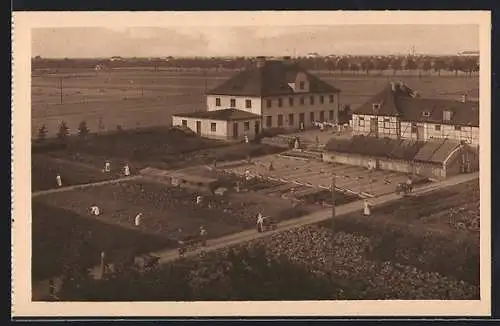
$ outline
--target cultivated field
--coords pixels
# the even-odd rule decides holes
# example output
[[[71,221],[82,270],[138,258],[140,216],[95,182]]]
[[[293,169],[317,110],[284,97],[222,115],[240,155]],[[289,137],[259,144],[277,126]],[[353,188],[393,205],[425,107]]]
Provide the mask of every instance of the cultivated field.
[[[54,270],[63,268],[59,265],[70,259],[58,250],[49,250],[48,245],[57,248],[69,248],[73,246],[71,238],[66,235],[91,229],[100,234],[101,226],[109,231],[106,236],[112,244],[122,242],[124,234],[133,234],[144,238],[151,235],[153,244],[176,245],[175,239],[187,235],[198,234],[200,226],[204,226],[208,232],[209,238],[215,238],[249,228],[255,227],[255,216],[260,212],[278,221],[301,216],[313,210],[312,206],[295,206],[289,201],[278,198],[270,198],[253,193],[232,194],[221,197],[206,197],[203,205],[199,206],[194,203],[197,193],[158,183],[152,183],[145,181],[135,180],[104,185],[95,186],[43,195],[34,198],[33,221],[34,233],[33,244],[34,248],[40,243],[46,249],[43,256],[58,266],[49,266]],[[95,248],[94,257],[98,257],[103,240],[98,237],[91,243]],[[100,207],[102,215],[95,217],[90,215],[89,208],[94,205]],[[134,218],[139,213],[143,213],[143,220],[139,228],[135,227]],[[134,247],[135,243],[132,236],[129,241],[125,241],[123,250]],[[38,265],[35,269],[42,275],[50,273]],[[40,208],[47,207],[56,216],[53,218]],[[75,225],[61,221],[71,220],[76,216]],[[55,236],[54,229],[65,235],[61,237]],[[79,227],[81,220],[90,221]],[[151,246],[146,245],[150,250]],[[38,260],[34,262],[40,264]]]
[[[303,226],[239,245],[209,253],[202,257],[192,257],[170,263],[158,271],[147,274],[135,281],[133,287],[124,286],[130,283],[130,275],[124,275],[105,281],[87,281],[85,294],[71,287],[64,288],[61,294],[63,300],[164,300],[307,300],[330,299],[353,300],[380,299],[427,300],[432,299],[475,300],[479,299],[479,250],[477,233],[466,230],[445,229],[437,227],[436,221],[422,226],[384,211],[389,207],[383,207],[368,218],[358,218],[360,214],[337,219],[332,229],[332,224]],[[448,191],[436,191],[431,194],[434,198],[445,198],[455,193],[452,203],[462,202],[464,206],[477,203],[477,182],[454,186]],[[448,209],[434,200],[421,218],[436,216]],[[478,219],[478,211],[468,211],[471,217]],[[408,204],[402,201],[401,210],[409,208]],[[426,195],[418,200],[429,200]]]
[[[190,165],[211,164],[215,158],[219,161],[243,159],[249,155],[253,157],[278,152],[284,149],[263,144],[254,144],[230,143],[202,138],[188,134],[182,131],[165,127],[156,127],[138,130],[98,135],[89,135],[87,139],[72,137],[57,148],[51,148],[52,140],[33,145],[32,166],[32,191],[55,188],[57,171],[61,174],[64,186],[106,180],[123,174],[123,164],[128,164],[133,175],[139,170],[148,166],[166,169],[184,168]],[[108,174],[101,173],[106,161],[110,161],[112,173]]]
[[[233,73],[225,71],[219,72],[213,70],[201,71],[179,71],[126,69],[97,72],[69,72],[62,74],[33,75],[32,80],[32,137],[36,139],[38,130],[44,123],[48,130],[48,136],[54,136],[61,121],[65,120],[70,128],[70,132],[75,133],[79,123],[84,119],[92,131],[113,131],[119,125],[124,129],[170,124],[172,113],[189,112],[204,109],[204,93],[229,78]],[[426,97],[440,97],[458,99],[463,92],[468,92],[473,97],[478,97],[479,82],[477,77],[453,76],[407,76],[394,78],[400,79]],[[389,75],[358,75],[321,72],[317,74],[323,79],[341,89],[341,104],[350,104],[353,110],[377,92],[393,77]],[[61,96],[60,78],[62,79],[62,105]]]

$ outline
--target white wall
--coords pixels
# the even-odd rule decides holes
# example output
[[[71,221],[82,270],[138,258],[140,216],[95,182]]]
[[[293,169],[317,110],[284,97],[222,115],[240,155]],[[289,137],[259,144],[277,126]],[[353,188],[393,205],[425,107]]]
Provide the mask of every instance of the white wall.
[[[260,97],[247,97],[239,96],[217,95],[207,95],[207,110],[210,111],[232,108],[231,103],[231,99],[234,99],[236,103],[235,104],[234,108],[256,114],[261,115],[261,106],[262,102]],[[246,100],[251,100],[251,108],[246,108]],[[221,106],[216,106],[216,98],[220,98]]]
[[[185,120],[189,129],[196,133],[197,132],[196,127],[196,122],[199,121],[201,122],[201,136],[209,138],[220,139],[227,139],[228,135],[228,123],[225,121],[215,120],[209,119],[191,118],[187,117],[173,116],[173,124],[174,126],[178,125],[182,125],[183,120]],[[212,131],[211,126],[212,123],[215,123],[216,129],[215,131]]]
[[[256,134],[255,131],[255,124],[259,122],[259,130],[262,131],[260,120],[238,120],[236,121],[228,121],[227,126],[227,131],[228,139],[237,139],[241,140],[244,139],[244,136],[247,135],[250,141],[251,140],[255,139]],[[238,126],[238,137],[234,137],[234,129],[233,129],[235,124],[239,125]],[[245,123],[249,123],[248,124],[249,129],[245,131]]]
[[[424,130],[424,140],[428,141],[432,139],[442,139],[446,138],[455,140],[460,141],[465,141],[470,144],[475,146],[479,145],[479,127],[464,126],[460,126],[460,130],[456,130],[454,125],[439,124],[431,123],[417,123],[417,126],[423,126]],[[411,133],[411,122],[407,122],[403,121],[401,124],[401,128],[402,138],[407,139],[416,139],[417,136],[416,133]],[[439,125],[440,130],[436,130],[436,125]]]
[[[277,127],[289,129],[298,129],[300,125],[299,123],[300,113],[304,113],[304,124],[305,128],[309,128],[312,126],[312,122],[310,118],[310,113],[314,112],[314,120],[320,121],[320,112],[324,111],[324,121],[338,121],[338,109],[339,103],[337,94],[294,94],[293,95],[266,97],[262,99],[262,122],[264,128],[275,128]],[[283,115],[283,125],[279,126],[278,123],[278,116]],[[293,123],[290,122],[289,115],[293,113]],[[271,118],[271,125],[267,125],[269,115]],[[324,101],[322,105],[320,102],[320,96],[323,96]],[[310,99],[311,95],[314,99],[314,104],[311,104]],[[333,102],[330,102],[329,95],[333,95]],[[330,111],[333,111],[333,119],[330,119]],[[279,101],[280,97],[282,101],[282,107],[279,106]],[[271,100],[271,107],[268,107],[268,100]],[[304,104],[301,104],[301,98],[304,98]],[[290,99],[293,99],[293,105],[290,105]]]
[[[385,116],[367,115],[353,114],[352,118],[352,122],[353,134],[358,135],[368,135],[370,132],[370,125],[372,117],[378,119],[378,132],[380,137],[397,138],[399,133],[398,126],[398,118],[393,116]]]

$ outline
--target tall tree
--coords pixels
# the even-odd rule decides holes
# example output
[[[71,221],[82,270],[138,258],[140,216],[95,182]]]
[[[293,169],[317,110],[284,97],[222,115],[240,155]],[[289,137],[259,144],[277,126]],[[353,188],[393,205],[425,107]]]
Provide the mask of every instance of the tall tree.
[[[424,59],[424,61],[422,63],[422,69],[425,73],[429,73],[430,69],[431,71],[432,65],[432,64],[430,60],[426,59]]]
[[[390,64],[390,66],[393,71],[393,75],[397,74],[395,73],[400,70],[402,65],[402,61],[401,58],[393,58],[393,59]]]
[[[343,71],[347,69],[348,67],[348,63],[346,59],[344,58],[339,58],[336,63],[337,69],[340,70],[341,74],[343,74]]]
[[[434,70],[438,73],[439,77],[441,75],[441,71],[447,68],[446,62],[442,59],[436,59],[433,64],[433,65]]]
[[[366,75],[369,75],[369,73],[374,67],[373,61],[369,59],[365,59],[361,64],[362,70],[366,72]]]
[[[385,58],[380,58],[375,61],[375,69],[379,71],[381,73],[389,68],[389,63],[387,59]]]

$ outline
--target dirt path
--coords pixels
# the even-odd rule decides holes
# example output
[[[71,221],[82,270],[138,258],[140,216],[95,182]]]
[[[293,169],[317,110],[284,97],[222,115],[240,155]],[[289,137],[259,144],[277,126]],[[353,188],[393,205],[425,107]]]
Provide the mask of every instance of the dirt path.
[[[322,210],[297,218],[284,221],[279,224],[277,230],[260,233],[253,229],[248,230],[207,241],[207,247],[186,253],[185,257],[199,255],[202,250],[206,252],[212,251],[233,245],[268,236],[272,234],[305,225],[312,224],[331,219],[331,208]],[[440,182],[430,184],[420,187],[414,191],[414,195],[426,193],[434,190],[446,188],[452,186],[479,178],[479,173],[477,173],[459,175]],[[48,280],[44,280],[32,284],[32,301],[40,300],[48,295]],[[363,201],[359,200],[347,204],[336,207],[336,217],[361,210]],[[165,264],[178,258],[178,251],[173,249],[150,253],[160,258],[160,264]],[[380,205],[400,199],[400,195],[390,193],[370,200],[374,206]],[[92,274],[96,279],[100,279],[100,267],[97,266],[92,269]],[[57,288],[61,283],[60,278],[53,278]],[[112,180],[115,182],[121,181],[119,180]]]
[[[91,183],[75,185],[58,188],[51,189],[33,192],[32,194],[32,198],[48,194],[67,191],[78,189],[109,184],[127,181],[135,180],[140,178],[143,176],[137,175],[134,176],[122,177],[108,180]]]

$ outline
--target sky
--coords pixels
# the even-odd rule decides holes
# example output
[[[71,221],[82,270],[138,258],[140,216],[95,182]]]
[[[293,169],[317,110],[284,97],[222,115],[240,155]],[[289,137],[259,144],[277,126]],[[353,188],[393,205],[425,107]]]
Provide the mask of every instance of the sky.
[[[222,26],[136,27],[88,27],[40,28],[32,29],[32,55],[53,58],[84,58],[117,56],[130,57],[203,56],[303,56],[313,52],[323,55],[337,54],[368,55],[407,54],[413,45],[416,52],[422,54],[455,54],[461,51],[479,51],[479,25],[406,25],[381,25],[267,26]]]

